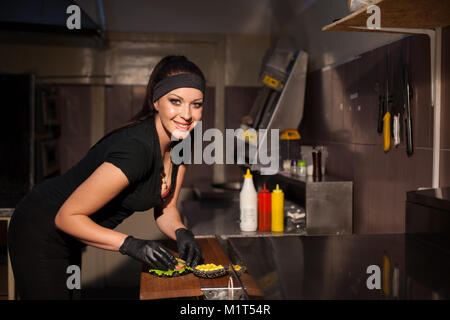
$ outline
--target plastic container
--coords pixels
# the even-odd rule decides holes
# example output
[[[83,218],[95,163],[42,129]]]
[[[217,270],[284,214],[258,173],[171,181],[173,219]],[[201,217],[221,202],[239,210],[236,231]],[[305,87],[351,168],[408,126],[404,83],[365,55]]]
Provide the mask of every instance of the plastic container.
[[[310,176],[313,175],[313,163],[312,154],[313,150],[314,150],[312,146],[302,146],[301,149],[301,159],[306,162],[307,174],[308,175]]]
[[[306,162],[304,161],[299,161],[297,164],[297,176],[302,177],[306,177],[307,174],[306,169]]]
[[[297,171],[296,167],[297,169],[297,161],[295,160],[293,160],[291,161],[290,172],[292,176],[296,176]]]
[[[284,195],[283,190],[279,189],[279,185],[277,184],[271,195],[271,231],[276,232],[284,232]]]
[[[266,185],[265,183],[263,189],[261,189],[258,195],[258,214],[259,218],[258,221],[258,230],[261,231],[270,231],[271,229],[271,194],[267,188],[266,190]]]
[[[243,186],[240,193],[240,227],[241,231],[256,231],[258,222],[257,203],[257,193],[255,188],[253,182],[252,176],[248,168],[244,177],[244,181]]]

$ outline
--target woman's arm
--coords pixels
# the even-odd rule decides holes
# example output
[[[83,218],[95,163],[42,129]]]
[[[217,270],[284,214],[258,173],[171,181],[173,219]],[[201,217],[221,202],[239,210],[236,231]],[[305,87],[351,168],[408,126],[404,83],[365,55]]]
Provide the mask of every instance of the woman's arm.
[[[154,208],[155,214],[156,223],[159,229],[170,238],[176,240],[175,231],[180,228],[186,228],[182,222],[180,216],[179,212],[176,205],[183,181],[186,170],[186,165],[180,165],[178,169],[175,189],[170,199],[161,206]]]
[[[119,168],[108,162],[105,162],[97,168],[70,196],[61,207],[56,216],[54,221],[57,228],[73,236],[86,244],[107,250],[118,251],[127,236],[127,235],[101,226],[94,222],[89,216],[101,208],[127,187],[129,183],[127,177]]]

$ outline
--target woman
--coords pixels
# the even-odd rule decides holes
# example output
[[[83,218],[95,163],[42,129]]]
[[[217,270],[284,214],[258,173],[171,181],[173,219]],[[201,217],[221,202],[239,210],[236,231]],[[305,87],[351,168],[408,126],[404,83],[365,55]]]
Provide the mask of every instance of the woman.
[[[71,299],[74,293],[66,284],[68,276],[67,269],[71,264],[80,266],[81,248],[86,245],[119,252],[154,267],[165,270],[176,267],[177,262],[174,256],[156,241],[138,239],[113,230],[119,224],[134,212],[154,208],[156,222],[159,229],[169,237],[177,241],[179,255],[190,267],[195,267],[201,258],[201,250],[193,235],[182,223],[176,205],[186,168],[184,164],[176,165],[171,161],[170,151],[177,139],[183,139],[191,132],[202,116],[205,79],[199,68],[183,56],[169,56],[162,59],[155,67],[148,82],[146,97],[142,110],[128,123],[105,136],[91,148],[85,157],[63,175],[49,179],[38,185],[18,204],[11,220],[8,235],[8,245],[18,292],[22,299]]]

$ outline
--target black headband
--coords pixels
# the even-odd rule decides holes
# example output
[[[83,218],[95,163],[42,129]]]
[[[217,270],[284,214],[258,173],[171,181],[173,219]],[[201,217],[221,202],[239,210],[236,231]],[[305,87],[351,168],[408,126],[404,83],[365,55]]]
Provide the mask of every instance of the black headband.
[[[205,82],[199,75],[191,73],[182,73],[167,77],[160,81],[154,86],[153,93],[153,103],[169,92],[175,89],[183,87],[195,88],[198,89],[204,93],[205,87]]]

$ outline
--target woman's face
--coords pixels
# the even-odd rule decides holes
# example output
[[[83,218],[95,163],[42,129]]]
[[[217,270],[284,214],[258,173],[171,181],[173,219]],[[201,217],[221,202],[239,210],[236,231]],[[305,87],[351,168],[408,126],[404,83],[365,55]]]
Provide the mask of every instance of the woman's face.
[[[200,90],[193,88],[179,88],[171,91],[162,97],[154,103],[155,109],[157,110],[163,126],[166,131],[170,136],[181,140],[188,136],[202,116],[203,104],[203,94]]]

